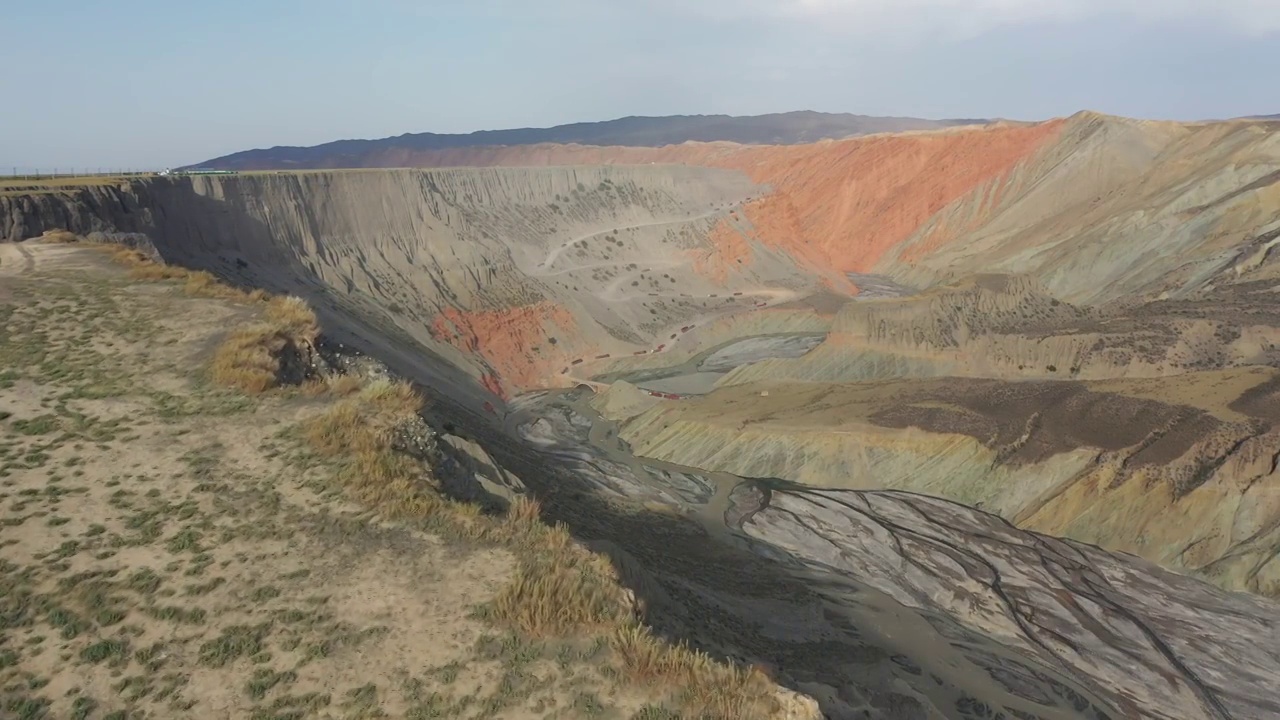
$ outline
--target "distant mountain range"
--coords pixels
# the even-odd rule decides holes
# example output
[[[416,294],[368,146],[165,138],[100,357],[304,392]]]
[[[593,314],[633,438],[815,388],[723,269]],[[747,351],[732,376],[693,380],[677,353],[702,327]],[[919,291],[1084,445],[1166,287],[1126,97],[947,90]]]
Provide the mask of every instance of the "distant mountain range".
[[[788,145],[877,133],[935,129],[988,122],[980,119],[937,120],[799,111],[755,116],[702,115],[655,117],[628,117],[607,121],[568,124],[554,127],[480,131],[467,134],[416,133],[371,140],[342,140],[309,147],[284,146],[243,151],[188,166],[237,170],[372,167],[383,166],[390,157],[430,157],[431,152],[464,148],[548,144],[571,144],[597,146],[658,147],[692,141],[701,142],[725,141],[742,144]]]

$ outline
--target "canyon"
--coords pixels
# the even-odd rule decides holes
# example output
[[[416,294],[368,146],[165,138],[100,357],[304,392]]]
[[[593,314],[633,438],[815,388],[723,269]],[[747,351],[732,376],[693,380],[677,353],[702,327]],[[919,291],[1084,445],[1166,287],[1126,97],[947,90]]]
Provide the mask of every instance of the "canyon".
[[[430,421],[467,436],[519,480],[499,492],[531,495],[586,543],[610,556],[647,608],[654,629],[743,663],[760,663],[835,718],[1266,718],[1280,715],[1280,354],[1280,262],[1280,122],[1264,119],[1192,124],[1131,120],[1088,112],[1045,122],[972,124],[789,145],[688,142],[668,146],[556,144],[383,149],[360,169],[258,169],[233,175],[156,177],[67,187],[0,187],[0,238],[19,243],[54,229],[127,245],[241,285],[306,298],[329,338],[371,355],[424,388]]]

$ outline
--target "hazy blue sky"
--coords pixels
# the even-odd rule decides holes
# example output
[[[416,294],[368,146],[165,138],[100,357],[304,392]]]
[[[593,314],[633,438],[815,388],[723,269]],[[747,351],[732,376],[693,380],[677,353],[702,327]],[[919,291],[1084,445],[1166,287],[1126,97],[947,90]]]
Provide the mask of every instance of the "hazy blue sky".
[[[0,166],[174,166],[253,147],[314,144],[336,139],[546,125],[623,116],[712,113],[751,114],[800,109],[930,117],[1046,118],[1087,108],[1131,116],[1188,119],[1280,112],[1280,0],[222,0],[198,3],[175,0],[0,0],[5,66],[0,76]]]

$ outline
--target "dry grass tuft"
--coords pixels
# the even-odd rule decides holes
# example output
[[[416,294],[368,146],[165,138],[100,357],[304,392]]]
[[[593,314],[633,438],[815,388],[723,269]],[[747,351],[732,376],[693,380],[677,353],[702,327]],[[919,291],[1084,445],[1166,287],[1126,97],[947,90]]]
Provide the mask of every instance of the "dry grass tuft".
[[[204,296],[215,292],[215,288],[221,284],[217,277],[206,271],[191,271],[186,274],[185,278],[184,293],[190,296]]]
[[[54,244],[64,244],[75,243],[81,241],[81,237],[64,229],[52,229],[44,231],[40,238],[40,242]]]
[[[320,333],[317,317],[305,300],[295,296],[280,296],[267,300],[266,319],[278,332],[294,338],[302,338],[311,343]]]
[[[773,682],[766,673],[756,667],[743,669],[721,663],[705,653],[690,648],[684,644],[672,644],[655,636],[645,627],[634,622],[618,628],[610,639],[610,646],[634,679],[654,685],[661,685],[680,689],[680,700],[686,716],[732,720],[739,718],[774,716],[779,710]]]
[[[377,380],[364,385],[355,396],[336,404],[327,412],[309,421],[305,429],[309,440],[315,449],[328,456],[381,452],[391,454],[393,435],[397,427],[412,422],[423,401],[407,383],[384,380]]]
[[[279,361],[275,353],[282,351],[285,343],[277,336],[272,327],[264,323],[260,323],[235,329],[215,350],[211,369],[213,380],[219,384],[237,389],[250,394],[260,394],[276,386],[279,372]]]
[[[261,290],[246,291],[227,284],[208,271],[195,271],[184,268],[148,261],[150,265],[139,265],[134,268],[133,273],[156,273],[162,279],[169,278],[186,280],[182,289],[187,296],[194,297],[220,299],[244,302],[256,302],[269,301],[272,296]]]
[[[395,518],[424,518],[441,508],[443,501],[430,487],[419,464],[409,457],[393,450],[394,433],[414,420],[423,401],[407,383],[381,380],[369,383],[354,395],[339,402],[326,412],[307,421],[302,429],[312,449],[325,456],[345,460],[349,465],[340,477],[348,491],[357,499]]]
[[[521,509],[517,503],[507,515],[508,527],[504,529],[511,542],[526,549],[516,580],[499,593],[491,605],[490,617],[526,634],[537,637],[570,636],[607,632],[632,618],[633,601],[628,592],[621,586],[607,558],[590,552],[573,542],[568,532],[562,527],[550,528],[536,518],[520,518]]]
[[[110,252],[112,261],[128,268],[130,277],[141,280],[152,280],[185,279],[191,272],[185,268],[155,262],[145,254],[135,249],[119,245],[104,245],[102,248]]]
[[[332,375],[323,379],[316,379],[305,382],[301,388],[304,394],[313,397],[331,397],[342,398],[347,397],[361,390],[364,385],[364,380],[356,375]]]
[[[312,344],[320,332],[315,316],[303,300],[293,297],[276,297],[268,301],[264,321],[236,328],[215,350],[212,366],[213,379],[218,384],[239,389],[250,394],[259,394],[277,386],[280,372],[280,356],[286,350]],[[188,281],[187,292],[191,293],[192,281],[204,284],[200,274],[193,274]]]
[[[541,519],[541,505],[535,498],[521,497],[512,504],[507,513],[507,527],[516,532],[526,531],[535,528],[543,527]]]

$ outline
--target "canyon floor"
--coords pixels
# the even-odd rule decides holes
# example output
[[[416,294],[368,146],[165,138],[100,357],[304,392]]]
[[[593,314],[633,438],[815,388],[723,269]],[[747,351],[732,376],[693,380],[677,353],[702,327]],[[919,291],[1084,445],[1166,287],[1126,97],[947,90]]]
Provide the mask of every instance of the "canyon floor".
[[[1265,120],[1191,124],[1157,123],[1085,113],[1041,123],[998,123],[780,147],[695,142],[665,147],[520,146],[464,154],[497,167],[316,170],[134,179],[0,194],[0,233],[9,266],[33,270],[36,254],[64,252],[38,238],[121,244],[169,266],[205,273],[244,290],[299,296],[314,310],[327,346],[376,360],[389,374],[416,383],[428,400],[421,415],[468,473],[443,491],[489,509],[536,498],[542,516],[608,562],[637,602],[646,628],[738,668],[756,667],[833,718],[1260,720],[1280,715],[1280,354],[1280,125]]]

